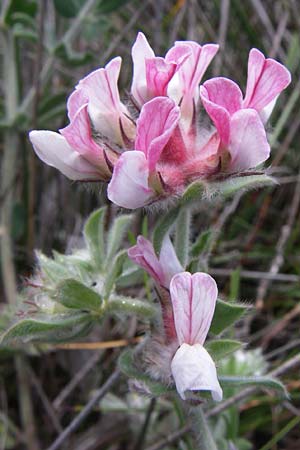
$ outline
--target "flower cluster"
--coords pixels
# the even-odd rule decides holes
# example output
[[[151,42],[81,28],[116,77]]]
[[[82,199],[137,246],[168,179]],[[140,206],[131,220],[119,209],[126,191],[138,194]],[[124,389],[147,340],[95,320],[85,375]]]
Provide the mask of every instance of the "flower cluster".
[[[58,133],[50,131],[31,131],[30,138],[36,152],[43,161],[59,170],[72,180],[108,182],[108,196],[111,201],[122,207],[133,209],[147,205],[161,199],[180,195],[190,183],[200,178],[207,179],[220,173],[232,173],[256,167],[269,157],[270,149],[264,126],[280,93],[290,82],[290,73],[284,66],[272,59],[266,59],[257,48],[250,51],[248,62],[248,75],[245,96],[234,81],[221,77],[213,78],[200,85],[203,75],[218,50],[218,44],[201,45],[191,41],[179,41],[162,57],[155,56],[145,36],[140,32],[132,48],[133,76],[130,94],[126,105],[121,101],[118,88],[118,80],[121,67],[121,57],[115,58],[104,67],[94,71],[80,81],[68,100],[67,106],[70,123]],[[200,125],[201,104],[214,125],[210,130]]]

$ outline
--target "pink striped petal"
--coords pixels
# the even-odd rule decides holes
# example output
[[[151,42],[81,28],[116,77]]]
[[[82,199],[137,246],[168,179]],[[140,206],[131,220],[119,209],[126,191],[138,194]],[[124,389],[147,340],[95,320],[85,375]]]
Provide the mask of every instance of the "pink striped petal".
[[[123,146],[123,141],[122,132],[120,126],[121,121],[123,129],[127,135],[131,138],[134,133],[134,127],[131,121],[125,116],[130,114],[126,107],[121,103],[118,88],[118,81],[122,60],[120,57],[116,57],[107,64],[105,68],[98,69],[92,72],[86,77],[79,82],[78,89],[83,91],[84,95],[88,96],[88,111],[94,126],[96,130],[104,136],[113,140]]]
[[[69,145],[65,138],[61,135],[52,131],[42,130],[34,130],[30,132],[29,137],[36,153],[40,159],[48,165],[56,168],[71,180],[101,180],[101,177],[96,167],[91,164]]]
[[[196,273],[192,275],[187,272],[183,272],[174,276],[171,281],[170,290],[174,316],[175,326],[179,343],[180,345],[184,343],[192,345],[198,343],[202,345],[206,338],[213,317],[218,291],[215,280],[209,275],[204,273]]]
[[[148,91],[146,76],[146,59],[150,59],[156,57],[146,38],[143,33],[139,32],[136,40],[132,48],[133,70],[133,79],[131,88],[131,92],[136,102],[141,106],[150,99]]]
[[[175,48],[184,46],[190,50],[191,54],[181,66],[176,75],[171,81],[168,90],[169,96],[174,99],[177,103],[180,102],[182,115],[186,127],[189,127],[194,115],[194,104],[198,99],[199,91],[198,87],[204,74],[213,58],[218,50],[219,46],[215,44],[209,44],[202,46],[192,41],[177,41],[175,44]]]
[[[156,97],[143,106],[138,120],[137,121],[137,135],[135,145],[136,150],[143,151],[149,163],[149,171],[152,172],[155,168],[155,166],[164,148],[168,142],[174,130],[178,123],[180,115],[180,110],[173,101],[166,97]]]
[[[256,49],[252,49],[249,54],[248,65],[248,74],[246,92],[245,98],[243,104],[243,108],[252,108],[260,112],[272,102],[280,93],[284,89],[290,84],[291,80],[290,72],[281,64],[273,59],[266,59],[260,51]]]
[[[177,256],[173,245],[168,234],[166,234],[163,240],[161,249],[159,257],[159,261],[163,271],[164,277],[164,283],[162,283],[168,290],[170,285],[171,280],[175,274],[179,273],[184,271],[184,269],[180,263]]]
[[[149,172],[148,163],[143,152],[137,151],[125,151],[120,157],[114,167],[112,178],[108,186],[108,197],[111,201],[119,206],[130,209],[138,208],[146,205],[154,194],[154,192],[149,187],[148,182]]]
[[[238,85],[231,80],[222,77],[218,78],[214,78],[205,82],[203,86],[200,87],[200,94],[203,105],[216,127],[220,137],[222,146],[227,147],[229,141],[230,129],[230,116],[242,107],[242,93]]]
[[[234,114],[231,119],[231,125],[230,142],[228,148],[231,155],[231,170],[236,171],[253,168],[264,162],[270,156],[270,149],[265,130],[259,115],[254,109],[242,109]]]
[[[83,89],[75,89],[68,98],[67,102],[67,106],[68,116],[70,120],[71,121],[72,121],[79,110],[83,105],[88,104],[88,96],[81,90]]]
[[[178,66],[173,62],[166,62],[163,58],[159,57],[149,58],[145,60],[146,70],[146,76],[147,90],[150,97],[151,98],[158,96],[165,96],[167,91],[167,87],[170,80],[173,76]]]
[[[165,278],[162,266],[157,257],[154,250],[152,243],[148,240],[142,236],[138,236],[136,245],[128,249],[128,255],[131,260],[135,263],[141,267],[157,282],[161,285],[164,285]]]

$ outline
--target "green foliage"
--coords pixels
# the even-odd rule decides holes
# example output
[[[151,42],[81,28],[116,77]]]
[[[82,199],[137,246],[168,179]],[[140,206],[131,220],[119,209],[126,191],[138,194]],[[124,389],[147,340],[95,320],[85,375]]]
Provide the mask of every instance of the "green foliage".
[[[69,1],[61,0],[53,0],[54,5],[57,12],[62,16],[66,18],[72,18],[76,16],[84,4],[86,0],[67,0]]]
[[[85,240],[87,245],[93,262],[97,268],[101,270],[103,267],[105,256],[104,231],[104,224],[106,208],[104,207],[92,213],[85,224],[84,229],[84,234]]]
[[[93,319],[89,313],[77,312],[76,313],[56,314],[51,315],[39,314],[34,317],[23,319],[13,325],[2,335],[1,342],[2,345],[6,345],[20,341],[25,343],[31,341],[54,342],[64,341],[72,339],[86,333],[91,324]]]
[[[217,340],[213,340],[206,343],[205,347],[214,360],[215,361],[217,361],[234,352],[242,347],[244,345],[240,342],[235,340],[227,339],[219,339]]]
[[[72,309],[89,310],[99,312],[103,302],[101,295],[96,292],[91,288],[89,288],[83,284],[74,279],[66,279],[57,285],[56,289],[55,298],[66,307]]]
[[[288,398],[288,394],[286,389],[284,385],[278,380],[274,378],[266,376],[240,377],[236,376],[219,376],[219,380],[223,388],[234,387],[247,387],[251,386],[264,389],[264,388],[274,390],[280,395],[284,397]]]
[[[153,245],[156,252],[159,253],[163,240],[165,236],[169,231],[174,224],[178,216],[180,211],[180,210],[179,206],[170,210],[159,219],[154,229],[153,236]]]
[[[222,300],[218,299],[216,305],[215,311],[212,323],[210,328],[210,332],[216,335],[220,334],[222,332],[227,328],[235,323],[238,319],[242,317],[249,308],[249,306],[247,306],[235,303],[228,303]]]

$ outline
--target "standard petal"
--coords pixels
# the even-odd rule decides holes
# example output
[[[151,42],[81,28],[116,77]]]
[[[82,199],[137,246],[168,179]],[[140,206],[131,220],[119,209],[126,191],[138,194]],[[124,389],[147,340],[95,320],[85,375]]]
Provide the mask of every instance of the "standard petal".
[[[204,273],[196,273],[192,275],[188,272],[184,272],[176,275],[172,278],[170,285],[170,291],[173,308],[175,325],[178,339],[180,345],[184,343],[190,344],[194,344],[198,343],[202,345],[206,338],[213,317],[218,291],[215,280],[209,275]]]
[[[84,94],[88,96],[88,111],[96,131],[105,137],[111,139],[121,145],[123,145],[122,131],[120,125],[120,120],[124,133],[131,139],[134,134],[134,127],[131,121],[125,116],[130,114],[126,107],[121,103],[118,88],[118,81],[122,60],[120,57],[116,57],[107,64],[105,68],[98,69],[92,72],[86,77],[79,82],[78,89],[83,91]]]
[[[181,66],[176,75],[170,84],[168,93],[176,102],[180,101],[182,117],[184,120],[186,126],[188,126],[192,120],[194,112],[194,102],[198,100],[199,91],[198,87],[203,76],[208,66],[218,50],[219,46],[215,44],[207,44],[202,46],[195,42],[191,41],[177,41],[175,44],[175,48],[184,46],[190,51],[190,55]]]
[[[284,89],[291,83],[291,75],[287,68],[273,59],[266,59],[262,53],[257,49],[252,49],[249,54],[248,65],[248,72],[246,92],[245,98],[243,104],[243,108],[252,108],[260,112],[272,102],[280,93]]]
[[[147,161],[143,152],[137,151],[127,151],[122,154],[114,167],[112,178],[108,186],[108,197],[111,201],[119,206],[126,208],[133,209],[145,206],[154,195],[154,192],[150,189],[148,184],[149,170]]]
[[[228,147],[231,157],[230,171],[246,170],[257,166],[265,161],[270,156],[270,149],[265,130],[259,115],[254,109],[244,109],[234,114],[231,120],[230,142]]]
[[[148,161],[150,173],[154,170],[157,162],[164,148],[168,142],[174,130],[178,123],[180,115],[180,110],[171,99],[164,97],[157,97],[145,104],[142,108],[141,113],[137,122],[137,135],[135,145],[136,150],[143,151]]]
[[[141,106],[150,98],[148,93],[146,75],[146,59],[152,58],[156,57],[146,38],[143,33],[139,32],[136,40],[132,48],[133,70],[133,79],[131,88],[131,92],[136,102]]]
[[[159,261],[163,270],[164,276],[164,285],[168,290],[170,285],[171,280],[175,274],[185,271],[178,259],[173,245],[168,234],[166,234],[163,240],[161,250],[160,249]]]
[[[29,137],[36,153],[42,161],[51,166],[56,168],[71,180],[101,180],[101,177],[96,167],[91,164],[85,159],[75,150],[71,147],[63,136],[54,132],[45,130],[34,130],[29,133]]]
[[[87,94],[84,93],[82,89],[75,89],[68,98],[67,102],[67,106],[68,116],[70,120],[71,121],[72,121],[77,113],[83,105],[88,104],[88,98]]]
[[[178,349],[171,363],[171,370],[176,386],[178,392],[182,399],[186,399],[185,392],[188,391],[211,391],[212,396],[215,401],[221,401],[223,396],[222,389],[218,381],[216,367],[214,362],[209,354],[202,345],[196,344],[191,346],[184,343]]]
[[[147,89],[150,98],[161,96],[165,96],[167,92],[167,87],[169,82],[173,76],[176,70],[177,66],[174,62],[165,62],[164,58],[158,57],[153,58],[149,58],[145,60],[146,70],[146,75]]]
[[[131,260],[141,267],[156,281],[160,284],[164,285],[165,279],[164,272],[162,266],[155,253],[152,243],[148,240],[142,236],[138,236],[136,245],[128,249],[128,255]],[[165,286],[167,288],[170,286]]]

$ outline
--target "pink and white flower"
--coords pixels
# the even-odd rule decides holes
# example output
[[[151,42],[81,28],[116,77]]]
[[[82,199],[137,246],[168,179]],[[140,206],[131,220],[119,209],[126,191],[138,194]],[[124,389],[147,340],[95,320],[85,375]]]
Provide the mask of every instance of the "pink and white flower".
[[[210,391],[214,400],[218,401],[222,401],[222,390],[218,381],[216,367],[214,362],[209,354],[203,346],[209,330],[213,316],[218,293],[217,285],[213,278],[209,275],[204,273],[196,273],[192,275],[186,272],[176,274],[172,279],[170,285],[170,291],[173,308],[174,319],[178,342],[180,346],[176,352],[171,363],[171,370],[176,386],[178,392],[182,399],[186,398],[185,391]]]
[[[209,80],[200,87],[200,96],[205,109],[215,125],[220,141],[218,152],[221,156],[224,152],[229,152],[231,158],[227,170],[236,171],[252,168],[264,162],[270,156],[270,149],[262,119],[266,119],[270,114],[278,95],[290,82],[290,73],[284,66],[272,59],[266,59],[261,52],[256,49],[252,49],[249,54],[248,67],[248,77],[245,99],[238,85],[230,79],[219,77]]]

